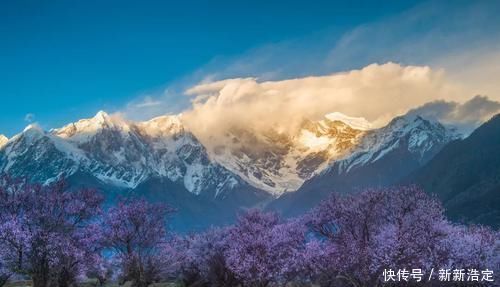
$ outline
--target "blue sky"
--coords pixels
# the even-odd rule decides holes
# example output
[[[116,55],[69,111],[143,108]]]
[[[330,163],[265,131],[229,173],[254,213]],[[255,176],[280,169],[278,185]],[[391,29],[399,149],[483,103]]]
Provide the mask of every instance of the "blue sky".
[[[44,1],[0,1],[0,132],[11,137],[30,122],[37,122],[45,128],[57,127],[80,118],[92,116],[98,110],[116,111],[125,110],[135,103],[152,102],[159,98],[166,102],[156,113],[177,112],[190,104],[182,93],[183,88],[208,77],[222,78],[250,76],[271,79],[323,74],[361,67],[370,63],[392,61],[417,64],[433,61],[445,52],[458,52],[496,43],[499,21],[494,15],[499,5],[493,1],[483,1],[473,5],[468,2],[451,1],[434,4],[409,1],[357,1],[176,1]],[[417,45],[412,49],[414,43],[425,43],[424,47]]]

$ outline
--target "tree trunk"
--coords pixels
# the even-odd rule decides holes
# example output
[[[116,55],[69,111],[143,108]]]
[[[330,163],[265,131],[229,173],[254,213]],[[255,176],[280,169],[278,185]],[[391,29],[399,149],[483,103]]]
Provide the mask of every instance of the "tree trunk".
[[[11,275],[9,274],[0,274],[0,287],[4,286],[7,282],[9,279]]]
[[[48,275],[46,274],[36,274],[32,276],[33,286],[34,287],[47,287],[48,285]]]
[[[69,271],[65,268],[63,268],[58,276],[57,281],[59,287],[69,287],[73,280],[73,278],[70,271]]]
[[[33,262],[36,264],[33,264],[35,269],[34,269],[32,273],[33,287],[47,287],[49,284],[49,268],[47,260],[43,259]]]

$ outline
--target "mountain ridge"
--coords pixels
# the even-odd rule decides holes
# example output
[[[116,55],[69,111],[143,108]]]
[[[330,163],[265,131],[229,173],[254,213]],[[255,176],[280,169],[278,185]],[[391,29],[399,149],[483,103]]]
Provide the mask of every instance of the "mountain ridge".
[[[426,164],[401,181],[402,184],[414,183],[420,186],[429,193],[436,194],[443,203],[449,217],[455,220],[491,225],[496,227],[500,226],[500,114],[498,114],[472,132],[467,138],[454,141],[447,145]]]
[[[0,171],[46,183],[64,177],[75,186],[92,186],[104,190],[110,199],[123,195],[143,196],[156,201],[165,201],[181,210],[178,225],[182,227],[182,222],[201,227],[217,223],[229,222],[240,210],[260,206],[280,211],[293,210],[296,214],[312,206],[334,189],[341,192],[352,192],[364,186],[388,185],[407,175],[425,163],[457,135],[437,122],[427,120],[419,116],[404,116],[393,119],[387,126],[378,129],[366,130],[367,122],[363,119],[337,114],[315,121],[305,119],[295,133],[287,133],[271,130],[255,133],[250,130],[231,129],[226,136],[231,145],[212,150],[199,141],[183,124],[180,116],[162,116],[143,122],[133,122],[99,111],[93,118],[84,119],[47,132],[35,125],[30,125],[21,133],[8,140],[0,149]],[[261,185],[267,185],[278,189],[265,189]],[[355,129],[342,119],[360,128]]]
[[[160,176],[166,177],[173,181],[183,181],[186,189],[196,194],[202,192],[203,187],[210,184],[211,178],[217,175],[221,177],[219,183],[236,184],[244,182],[218,164],[210,160],[205,149],[192,134],[175,125],[162,126],[163,130],[156,130],[150,126],[169,118],[160,118],[138,124],[130,123],[120,119],[114,119],[103,112],[99,112],[94,118],[81,120],[63,127],[46,132],[35,125],[28,126],[25,130],[8,141],[2,149],[3,159],[0,163],[0,169],[5,172],[12,172],[11,168],[17,164],[19,167],[13,171],[14,174],[23,175],[22,166],[28,166],[29,159],[22,156],[26,154],[49,163],[51,159],[42,157],[49,154],[53,156],[52,160],[59,159],[64,162],[64,173],[56,174],[40,174],[36,179],[43,182],[51,181],[63,175],[69,176],[78,170],[95,174],[102,181],[122,187],[133,188],[149,177]],[[225,187],[221,185],[217,191],[222,191]]]
[[[275,196],[279,196],[284,193],[295,191],[309,178],[326,167],[328,163],[350,151],[357,143],[359,139],[365,132],[364,130],[356,129],[338,119],[331,120],[326,117],[316,122],[305,118],[297,131],[283,132],[273,129],[258,132],[250,130],[233,128],[226,135],[225,144],[217,146],[211,152],[211,157],[255,187],[265,190]]]
[[[358,145],[352,152],[332,163],[324,170],[304,183],[299,190],[292,194],[282,196],[268,206],[269,209],[277,210],[288,216],[293,216],[304,212],[316,205],[322,199],[326,198],[331,192],[344,193],[356,192],[365,188],[374,188],[386,186],[396,183],[429,160],[442,148],[449,142],[460,136],[454,131],[446,128],[438,122],[426,120],[419,116],[406,116],[397,117],[384,127],[367,132]]]

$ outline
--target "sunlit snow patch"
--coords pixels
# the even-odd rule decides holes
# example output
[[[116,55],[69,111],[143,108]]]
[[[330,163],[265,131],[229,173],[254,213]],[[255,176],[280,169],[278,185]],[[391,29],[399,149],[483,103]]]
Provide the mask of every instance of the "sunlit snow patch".
[[[340,121],[346,124],[355,129],[362,130],[368,130],[372,129],[372,124],[362,117],[351,117],[343,114],[339,112],[334,112],[329,114],[325,115],[326,118],[332,121]]]

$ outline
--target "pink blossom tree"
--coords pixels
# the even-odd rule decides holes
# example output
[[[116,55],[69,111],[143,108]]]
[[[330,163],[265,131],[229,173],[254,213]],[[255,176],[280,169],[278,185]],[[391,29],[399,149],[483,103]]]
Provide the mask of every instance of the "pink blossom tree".
[[[442,248],[442,242],[447,236],[447,232],[442,228],[449,224],[444,217],[444,210],[438,200],[412,185],[408,187],[400,187],[382,192],[386,197],[383,213],[383,221],[373,239],[374,248],[372,254],[373,258],[370,268],[373,275],[381,274],[384,268],[404,268],[409,269],[418,267],[428,270],[436,266],[442,266],[449,255],[448,250]]]
[[[229,232],[229,246],[226,252],[227,263],[229,267],[241,281],[243,286],[268,286],[272,283],[284,283],[298,276],[299,269],[302,252],[305,246],[305,230],[304,225],[294,221],[282,223],[277,215],[273,213],[263,213],[257,210],[251,210],[239,218],[236,224]]]
[[[0,180],[0,287],[10,278],[27,277],[32,279],[35,287],[59,286],[64,287],[74,284],[79,276],[89,276],[98,279],[101,285],[119,276],[120,281],[131,281],[134,286],[143,287],[155,282],[173,280],[180,281],[187,286],[240,286],[244,287],[281,286],[291,282],[329,286],[377,286],[382,284],[382,270],[387,269],[437,268],[489,270],[500,267],[500,233],[484,226],[464,226],[451,223],[445,217],[443,208],[438,200],[413,186],[378,190],[371,190],[344,196],[334,194],[308,214],[298,219],[282,220],[274,213],[251,210],[240,216],[234,225],[185,236],[171,234],[167,228],[169,216],[175,211],[166,205],[149,203],[141,199],[121,200],[103,213],[101,209],[102,198],[96,191],[88,189],[69,190],[63,181],[44,186],[2,176]]]
[[[241,282],[236,278],[236,274],[230,269],[227,263],[226,253],[229,247],[229,228],[212,228],[204,232],[195,234],[191,234],[179,239],[176,245],[178,252],[176,252],[179,264],[177,270],[179,279],[187,286],[196,286],[200,285],[207,286],[238,286]]]
[[[94,255],[98,253],[98,233],[91,221],[100,213],[102,198],[95,190],[86,189],[70,191],[62,180],[46,186],[34,185],[22,180],[13,180],[4,176],[0,181],[0,220],[0,244],[3,251],[3,261],[11,272],[31,277],[35,287],[46,287],[49,283],[64,286],[71,284],[84,269]]]
[[[328,271],[330,276],[341,278],[354,284],[364,281],[369,281],[373,275],[370,271],[374,247],[374,239],[380,228],[383,224],[385,217],[384,211],[387,197],[385,192],[368,191],[352,196],[347,196],[333,195],[327,200],[323,202],[308,216],[309,220],[308,224],[313,232],[323,241],[325,241],[332,254],[338,260],[335,260],[336,265],[331,267]]]
[[[427,271],[433,268],[456,267],[460,268],[494,266],[498,265],[498,257],[494,255],[498,247],[498,234],[485,227],[471,227],[455,226],[445,219],[442,206],[438,200],[413,186],[379,190],[371,190],[348,196],[332,195],[305,218],[319,242],[311,242],[307,253],[310,269],[316,279],[320,278],[325,286],[338,286],[344,284],[352,286],[373,286],[381,284],[383,269],[406,269],[419,268]]]
[[[167,237],[167,218],[174,210],[166,205],[158,204],[152,204],[142,199],[134,200],[121,200],[117,205],[109,209],[103,219],[103,231],[104,245],[113,252],[113,256],[117,257],[121,265],[122,281],[132,281],[135,286],[146,286],[160,279],[161,271],[161,246],[166,243]]]
[[[464,269],[475,269],[480,270],[497,268],[497,271],[500,267],[500,233],[484,226],[463,226],[451,225],[446,226],[447,237],[442,243],[442,248],[446,250],[448,255],[445,262],[444,266],[451,269],[457,268]]]

